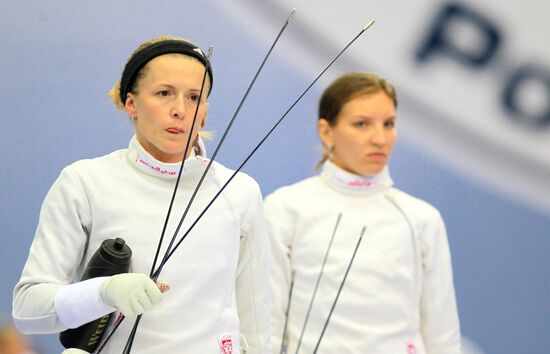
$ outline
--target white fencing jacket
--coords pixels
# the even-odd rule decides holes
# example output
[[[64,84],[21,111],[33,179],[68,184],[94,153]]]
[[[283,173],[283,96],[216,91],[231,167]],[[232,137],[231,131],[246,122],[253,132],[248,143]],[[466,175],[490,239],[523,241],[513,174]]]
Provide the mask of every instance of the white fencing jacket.
[[[131,271],[149,274],[172,194],[180,164],[162,163],[147,153],[134,137],[127,148],[96,159],[78,161],[65,168],[51,188],[43,204],[35,237],[20,280],[14,290],[13,317],[18,328],[24,333],[54,333],[83,324],[115,310],[102,304],[98,294],[101,279],[72,283],[79,280],[90,258],[106,238],[122,237],[133,251]],[[219,354],[224,346],[239,354],[239,331],[243,334],[250,347],[247,353],[270,353],[270,295],[268,286],[269,260],[268,242],[260,190],[255,180],[240,172],[198,223],[163,269],[160,279],[169,283],[171,289],[163,295],[163,301],[144,314],[131,353],[155,353],[172,354],[188,352],[210,354]],[[166,233],[162,256],[208,160],[201,156],[194,155],[187,159]],[[183,234],[233,172],[214,162],[179,233]],[[125,320],[103,353],[121,353],[134,321],[130,318]]]
[[[393,188],[387,168],[375,177],[366,178],[347,173],[330,162],[326,162],[320,175],[277,190],[266,198],[265,207],[271,234],[273,309],[273,346],[278,353],[281,343],[291,281],[294,281],[288,319],[287,340],[289,353],[295,353],[306,315],[339,213],[341,217],[323,272],[300,347],[299,353],[311,354],[317,343],[363,227],[367,228],[317,353],[434,354],[460,354],[460,332],[454,290],[450,255],[444,223],[438,211],[427,203]]]

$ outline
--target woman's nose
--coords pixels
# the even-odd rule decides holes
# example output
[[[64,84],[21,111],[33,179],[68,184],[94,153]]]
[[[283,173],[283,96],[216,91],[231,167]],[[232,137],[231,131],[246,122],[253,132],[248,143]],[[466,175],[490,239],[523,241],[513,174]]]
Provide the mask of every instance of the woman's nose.
[[[373,131],[371,137],[371,143],[377,146],[383,146],[387,143],[387,138],[386,133],[383,127],[376,127]]]
[[[185,117],[185,103],[183,98],[178,98],[175,102],[171,114],[173,118],[180,119],[184,119]]]

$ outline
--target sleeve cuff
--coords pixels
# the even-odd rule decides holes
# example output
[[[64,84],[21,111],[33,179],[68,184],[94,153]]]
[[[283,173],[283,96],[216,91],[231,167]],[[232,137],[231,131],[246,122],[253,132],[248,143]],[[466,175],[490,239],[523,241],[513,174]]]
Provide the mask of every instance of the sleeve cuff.
[[[54,301],[55,309],[61,323],[68,328],[75,328],[99,318],[116,310],[116,308],[103,304],[101,300],[99,289],[103,283],[108,277],[97,277],[61,287],[56,294]]]

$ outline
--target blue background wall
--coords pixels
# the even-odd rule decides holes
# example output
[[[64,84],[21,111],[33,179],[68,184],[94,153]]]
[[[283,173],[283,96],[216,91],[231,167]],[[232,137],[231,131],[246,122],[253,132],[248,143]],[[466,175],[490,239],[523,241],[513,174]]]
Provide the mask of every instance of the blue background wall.
[[[126,146],[133,132],[127,118],[112,106],[106,94],[119,75],[130,52],[143,41],[161,34],[179,35],[190,38],[204,48],[213,44],[214,90],[210,98],[207,128],[217,135],[206,147],[212,151],[269,45],[260,39],[242,17],[230,16],[223,5],[213,0],[189,3],[181,1],[99,1],[91,2],[63,0],[54,2],[38,1],[0,2],[0,117],[1,121],[0,140],[0,230],[2,270],[0,274],[0,313],[9,318],[12,290],[23,267],[34,232],[41,203],[50,186],[62,168],[75,160],[101,155]],[[550,211],[500,191],[458,170],[403,134],[390,164],[392,175],[398,187],[430,202],[439,208],[446,220],[453,257],[457,295],[463,333],[486,353],[547,353],[550,346],[550,280],[547,273],[550,268]],[[315,132],[316,102],[324,84],[346,70],[374,70],[368,65],[355,62],[348,67],[334,67],[296,107],[285,122],[244,169],[261,183],[263,194],[311,175],[320,150]],[[315,76],[289,59],[293,52],[276,49],[244,107],[219,159],[225,165],[235,168],[272,123],[276,121]],[[33,339],[45,353],[61,352],[55,336],[37,336]],[[351,36],[320,60],[327,63]],[[400,120],[405,120],[408,101],[405,97],[400,108]],[[347,8],[329,4],[336,14],[344,14]],[[287,15],[272,20],[281,26]],[[517,181],[519,191],[530,188]],[[377,71],[390,72],[390,68],[379,67]],[[239,1],[239,6],[247,6],[247,1]]]

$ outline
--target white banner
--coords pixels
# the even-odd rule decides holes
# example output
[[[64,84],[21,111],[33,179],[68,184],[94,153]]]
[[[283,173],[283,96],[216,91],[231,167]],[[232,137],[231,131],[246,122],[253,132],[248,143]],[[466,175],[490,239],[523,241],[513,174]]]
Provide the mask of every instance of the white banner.
[[[276,51],[299,68],[307,77],[313,77],[373,18],[376,22],[335,65],[324,83],[345,71],[376,71],[397,86],[400,101],[399,120],[400,136],[461,173],[533,206],[550,211],[550,51],[546,37],[550,30],[547,16],[550,12],[550,2],[528,0],[521,2],[504,2],[495,0],[450,2],[432,0],[371,2],[346,0],[301,2],[297,5],[288,0],[220,2],[234,19],[267,43],[271,42],[294,6],[298,11]]]

